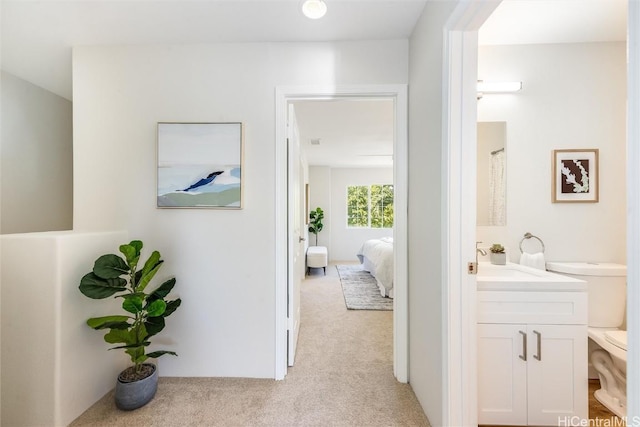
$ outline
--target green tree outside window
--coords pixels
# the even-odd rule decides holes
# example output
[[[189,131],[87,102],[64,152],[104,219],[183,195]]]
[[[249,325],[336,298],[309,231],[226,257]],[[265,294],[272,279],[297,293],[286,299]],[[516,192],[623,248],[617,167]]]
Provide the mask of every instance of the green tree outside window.
[[[393,228],[394,215],[393,200],[394,200],[393,185],[373,185],[369,186],[347,186],[347,223],[348,227]]]
[[[349,186],[347,189],[347,222],[349,227],[368,227],[369,221],[368,203],[369,197],[369,190],[368,186]]]

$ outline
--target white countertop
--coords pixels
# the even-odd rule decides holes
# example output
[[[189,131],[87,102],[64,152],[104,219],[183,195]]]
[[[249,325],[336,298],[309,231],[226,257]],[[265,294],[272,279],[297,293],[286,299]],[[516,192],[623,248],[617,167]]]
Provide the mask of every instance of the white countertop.
[[[505,265],[495,265],[488,262],[480,262],[478,266],[477,285],[477,291],[528,291],[583,292],[587,292],[587,284],[585,281],[559,274],[533,268],[514,263],[509,262]]]

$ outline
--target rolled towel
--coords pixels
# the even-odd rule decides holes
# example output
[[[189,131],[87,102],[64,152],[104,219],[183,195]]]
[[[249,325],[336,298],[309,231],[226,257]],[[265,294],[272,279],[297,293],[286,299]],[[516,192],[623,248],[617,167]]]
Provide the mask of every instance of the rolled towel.
[[[526,266],[535,268],[543,270],[546,270],[546,264],[543,252],[531,253],[525,253],[527,252],[521,254],[520,260],[520,264]]]

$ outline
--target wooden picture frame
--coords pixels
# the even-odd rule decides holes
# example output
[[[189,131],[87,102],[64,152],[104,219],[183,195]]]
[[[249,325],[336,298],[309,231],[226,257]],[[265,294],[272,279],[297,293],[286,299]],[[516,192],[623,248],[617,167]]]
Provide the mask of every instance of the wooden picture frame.
[[[192,208],[243,209],[243,157],[244,133],[243,124],[239,122],[223,123],[181,123],[159,122],[157,129],[157,208]]]
[[[310,221],[310,200],[309,183],[306,183],[305,186],[305,225],[309,225]]]
[[[553,182],[552,195],[552,203],[595,203],[599,201],[599,190],[598,173],[599,149],[559,149],[553,150],[552,159]]]

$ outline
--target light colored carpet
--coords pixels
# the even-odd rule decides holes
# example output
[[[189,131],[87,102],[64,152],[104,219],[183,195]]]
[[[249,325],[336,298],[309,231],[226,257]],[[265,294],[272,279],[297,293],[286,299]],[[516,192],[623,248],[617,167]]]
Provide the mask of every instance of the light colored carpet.
[[[289,369],[286,380],[222,378],[160,378],[158,391],[154,399],[144,407],[128,413],[115,408],[112,391],[72,423],[72,427],[89,426],[95,427],[106,426],[166,426],[171,427],[196,426],[429,426],[428,422],[409,384],[398,383],[393,376],[392,353],[392,311],[353,311],[345,308],[336,269],[328,267],[326,277],[320,269],[307,277],[302,286],[301,327],[295,367]]]
[[[345,303],[348,309],[355,310],[393,310],[393,299],[381,296],[380,291],[375,278],[369,272],[362,270],[361,265],[358,264],[354,265],[337,265],[336,267],[339,275],[344,296]]]

